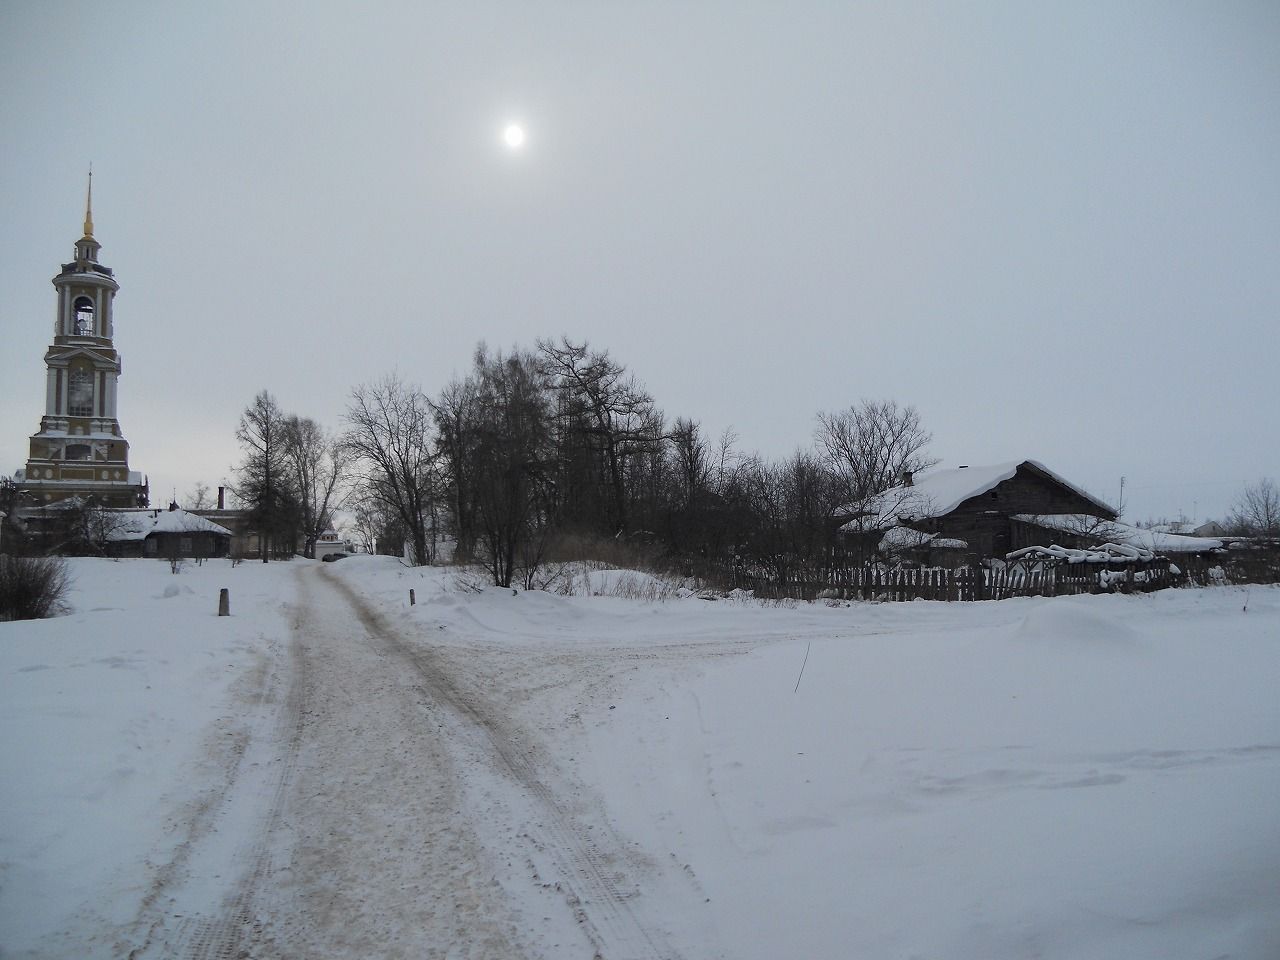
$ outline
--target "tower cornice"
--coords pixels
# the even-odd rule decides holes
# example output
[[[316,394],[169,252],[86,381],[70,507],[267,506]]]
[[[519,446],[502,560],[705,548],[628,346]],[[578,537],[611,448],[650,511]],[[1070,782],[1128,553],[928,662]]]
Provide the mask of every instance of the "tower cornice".
[[[89,269],[85,269],[80,260],[62,265],[62,272],[51,280],[56,287],[71,284],[107,286],[115,290],[119,290],[119,284],[114,278],[113,271],[109,268],[93,262]]]

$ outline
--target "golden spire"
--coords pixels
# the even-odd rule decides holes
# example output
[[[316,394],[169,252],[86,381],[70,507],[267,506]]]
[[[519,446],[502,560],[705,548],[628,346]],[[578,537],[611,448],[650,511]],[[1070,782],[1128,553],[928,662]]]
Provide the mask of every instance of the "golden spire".
[[[90,164],[88,179],[88,189],[84,227],[84,237],[93,237],[93,225],[91,209],[92,193],[92,169]]]

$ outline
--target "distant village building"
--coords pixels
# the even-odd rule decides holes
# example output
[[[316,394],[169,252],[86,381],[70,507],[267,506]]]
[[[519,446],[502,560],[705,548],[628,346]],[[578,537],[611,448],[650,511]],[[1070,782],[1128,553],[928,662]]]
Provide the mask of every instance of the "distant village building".
[[[148,485],[142,474],[129,469],[128,446],[117,418],[118,382],[122,365],[114,344],[114,298],[119,288],[111,269],[97,261],[101,246],[93,234],[90,181],[83,235],[75,244],[74,257],[52,281],[57,293],[53,340],[44,357],[47,370],[45,408],[38,432],[31,436],[28,460],[16,476],[24,508],[39,508],[74,497],[106,507],[139,507],[148,504]]]
[[[1197,527],[1192,531],[1192,535],[1198,537],[1206,537],[1215,538],[1227,535],[1227,530],[1222,524],[1217,521],[1210,520]]]

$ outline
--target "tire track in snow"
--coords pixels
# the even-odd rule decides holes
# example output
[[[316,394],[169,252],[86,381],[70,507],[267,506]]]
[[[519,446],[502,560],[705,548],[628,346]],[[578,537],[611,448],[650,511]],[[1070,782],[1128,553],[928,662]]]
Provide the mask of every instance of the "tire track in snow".
[[[153,916],[144,943],[129,953],[129,960],[140,960],[152,956],[188,958],[192,960],[239,960],[250,955],[246,948],[258,928],[252,901],[273,867],[269,842],[281,818],[286,790],[291,780],[302,735],[306,663],[300,654],[301,606],[295,605],[291,614],[287,677],[282,681],[275,676],[275,684],[285,683],[284,703],[275,722],[275,735],[265,739],[257,729],[243,733],[224,783],[201,806],[194,821],[193,836],[183,849],[181,868],[171,869],[156,882],[143,907],[146,914],[160,911],[161,901],[168,905],[159,916]],[[248,837],[221,867],[233,871],[239,877],[214,916],[202,915],[198,906],[183,905],[197,897],[188,888],[206,844],[219,845],[219,827],[230,821],[229,805],[257,820]],[[247,769],[263,763],[267,756],[278,761],[255,777]],[[169,921],[180,916],[182,920],[170,931]]]
[[[460,688],[442,661],[431,650],[406,640],[342,580],[325,570],[325,577],[350,605],[368,632],[393,656],[410,667],[421,677],[424,692],[453,711],[470,729],[479,732],[501,771],[520,786],[541,813],[537,825],[544,833],[545,850],[562,875],[561,884],[573,912],[594,946],[598,960],[679,960],[679,956],[658,932],[649,930],[638,920],[619,884],[622,879],[608,864],[609,859],[623,860],[625,854],[615,839],[595,837],[574,820],[563,800],[537,771],[531,752],[519,745],[520,738],[503,717],[478,697]]]
[[[217,918],[196,923],[188,948],[181,954],[195,960],[239,960],[250,955],[244,948],[257,937],[258,921],[253,907],[254,899],[274,866],[269,844],[282,818],[286,792],[291,782],[303,733],[304,701],[306,688],[305,661],[300,650],[305,604],[300,596],[291,617],[289,649],[290,675],[278,740],[284,752],[279,768],[261,788],[271,796],[264,816],[251,845],[239,860],[248,866],[247,874]]]
[[[545,903],[513,902],[497,878],[504,867],[481,840],[483,828],[465,804],[456,758],[441,727],[457,724],[449,709],[425,692],[418,673],[371,635],[345,597],[323,578],[319,565],[299,565],[300,649],[306,668],[303,735],[275,834],[271,872],[252,900],[258,923],[244,942],[253,958],[304,958],[399,957],[427,960],[487,960],[561,956],[539,932]],[[583,943],[580,929],[561,930]]]

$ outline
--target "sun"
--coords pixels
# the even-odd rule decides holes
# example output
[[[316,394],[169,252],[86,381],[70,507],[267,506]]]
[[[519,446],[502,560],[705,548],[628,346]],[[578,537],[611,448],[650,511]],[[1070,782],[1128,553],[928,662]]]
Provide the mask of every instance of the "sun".
[[[513,151],[520,150],[524,145],[526,138],[525,130],[520,124],[512,123],[505,127],[502,134],[502,138],[506,146]]]

